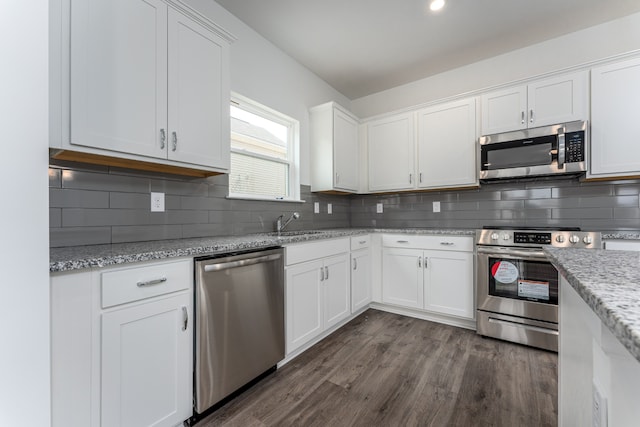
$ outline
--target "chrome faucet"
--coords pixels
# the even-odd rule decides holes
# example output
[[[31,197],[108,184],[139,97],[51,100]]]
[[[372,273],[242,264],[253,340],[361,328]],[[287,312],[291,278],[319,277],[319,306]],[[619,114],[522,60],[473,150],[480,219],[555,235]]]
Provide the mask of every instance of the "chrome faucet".
[[[276,223],[276,232],[281,233],[292,220],[297,219],[301,216],[298,212],[294,212],[283,224],[283,221],[284,215],[281,215],[277,218]]]

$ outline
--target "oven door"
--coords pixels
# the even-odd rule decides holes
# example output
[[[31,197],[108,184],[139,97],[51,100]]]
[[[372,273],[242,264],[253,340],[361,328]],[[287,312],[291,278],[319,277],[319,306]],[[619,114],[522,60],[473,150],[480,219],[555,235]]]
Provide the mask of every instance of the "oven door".
[[[500,247],[477,247],[477,309],[480,310],[554,323],[558,323],[558,296],[559,272],[549,261],[541,249],[514,248]]]

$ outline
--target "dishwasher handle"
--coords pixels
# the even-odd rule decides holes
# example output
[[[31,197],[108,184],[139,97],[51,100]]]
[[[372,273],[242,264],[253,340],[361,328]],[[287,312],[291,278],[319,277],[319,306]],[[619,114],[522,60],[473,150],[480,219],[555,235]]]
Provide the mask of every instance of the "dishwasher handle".
[[[273,261],[280,259],[283,256],[280,254],[273,254],[269,255],[235,261],[205,265],[204,268],[204,272],[208,272],[219,271],[228,269],[241,267],[253,265],[266,262]]]

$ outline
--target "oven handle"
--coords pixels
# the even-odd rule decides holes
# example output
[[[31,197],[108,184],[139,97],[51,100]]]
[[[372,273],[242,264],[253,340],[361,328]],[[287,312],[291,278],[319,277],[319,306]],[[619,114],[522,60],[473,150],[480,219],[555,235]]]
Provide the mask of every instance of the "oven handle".
[[[518,258],[535,259],[547,260],[547,257],[543,251],[539,250],[514,249],[510,248],[506,249],[503,251],[496,251],[495,248],[485,247],[478,246],[477,249],[477,253],[480,254],[493,255],[497,257],[514,259]]]
[[[496,323],[505,325],[513,327],[516,327],[529,330],[543,333],[551,335],[559,335],[558,331],[550,329],[529,325],[513,322],[497,319],[489,316],[489,323]]]

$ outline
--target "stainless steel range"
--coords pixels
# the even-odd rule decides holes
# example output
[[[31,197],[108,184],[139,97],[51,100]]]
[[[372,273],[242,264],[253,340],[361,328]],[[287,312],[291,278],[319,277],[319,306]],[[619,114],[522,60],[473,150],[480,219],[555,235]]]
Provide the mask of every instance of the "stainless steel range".
[[[476,276],[477,286],[477,332],[482,335],[506,340],[554,351],[558,350],[558,300],[559,272],[548,260],[543,251],[544,246],[567,247],[589,249],[601,248],[601,234],[596,232],[583,232],[578,229],[508,228],[495,227],[478,230],[476,234],[477,250]]]

